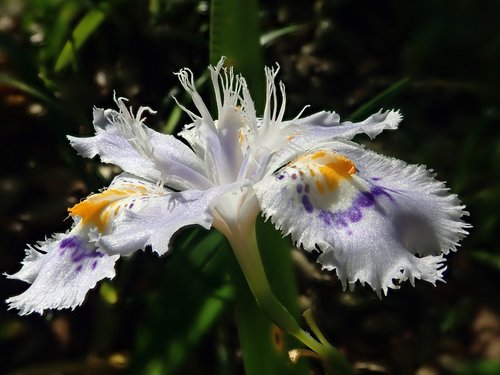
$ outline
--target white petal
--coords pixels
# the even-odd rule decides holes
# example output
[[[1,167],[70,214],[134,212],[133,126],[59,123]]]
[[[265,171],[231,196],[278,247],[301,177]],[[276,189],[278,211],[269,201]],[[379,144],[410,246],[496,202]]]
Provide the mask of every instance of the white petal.
[[[307,117],[287,122],[283,125],[294,127],[300,136],[315,138],[316,141],[321,140],[343,139],[350,140],[357,134],[364,133],[373,139],[385,129],[393,130],[397,128],[402,117],[399,111],[385,111],[385,112],[380,111],[372,115],[360,122],[355,122],[347,121],[340,123],[340,116],[334,112],[323,111]]]
[[[177,193],[171,193],[167,196],[152,198],[140,209],[136,211],[127,211],[124,217],[114,229],[107,235],[101,237],[97,244],[110,253],[129,254],[139,249],[144,249],[149,246],[160,255],[166,253],[169,249],[171,238],[178,230],[187,226],[199,225],[207,229],[211,228],[212,222],[211,208],[224,193],[234,188],[231,184],[217,187],[204,191],[191,190]]]
[[[8,278],[23,280],[32,284],[24,293],[8,299],[9,308],[19,309],[21,315],[37,312],[41,314],[45,309],[53,309],[74,308],[82,304],[88,291],[95,287],[96,283],[104,278],[113,278],[115,274],[114,265],[119,256],[117,255],[109,256],[88,242],[88,237],[84,234],[75,229],[67,234],[57,234],[51,239],[40,243],[34,247],[29,247],[26,252],[26,256],[21,269],[18,273],[8,276]]]
[[[175,188],[206,188],[212,185],[206,178],[202,162],[196,156],[190,148],[172,136],[159,133],[145,126],[142,119],[134,118],[126,108],[119,112],[112,110],[94,109],[94,124],[96,135],[92,137],[83,138],[68,136],[70,143],[82,156],[91,158],[99,154],[102,162],[114,164],[131,174],[155,181],[162,180]],[[117,101],[123,108],[123,102]],[[141,108],[139,114],[145,109]]]
[[[177,74],[183,87],[187,90],[200,113],[199,116],[181,106],[193,119],[193,123],[189,125],[180,133],[190,144],[204,163],[212,180],[220,184],[230,183],[236,180],[243,157],[239,139],[240,129],[247,121],[244,109],[238,106],[242,89],[245,84],[243,78],[234,75],[232,68],[228,69],[223,67],[224,59],[223,57],[215,67],[210,67],[211,78],[215,93],[218,112],[218,120],[214,121],[209,113],[207,108],[195,87],[193,76],[191,70],[183,69]]]
[[[68,210],[71,216],[77,221],[80,226],[84,226],[89,229],[94,229],[101,234],[107,234],[120,224],[121,220],[125,217],[128,211],[135,212],[139,210],[147,204],[149,200],[155,197],[164,196],[170,193],[170,190],[142,179],[123,173],[115,178],[108,188],[99,193],[91,195]]]
[[[424,167],[408,165],[401,161],[384,157],[350,144],[336,142],[336,151],[322,150],[301,157],[255,186],[256,192],[265,216],[270,218],[284,234],[291,234],[294,242],[310,251],[318,249],[323,252],[318,259],[325,269],[335,269],[344,286],[358,281],[369,284],[378,293],[397,286],[392,280],[421,279],[434,283],[442,277],[444,259],[441,255],[456,249],[460,240],[468,233],[464,230],[469,226],[459,219],[466,214],[455,195],[448,195],[443,183],[436,181]]]
[[[269,170],[274,171],[298,156],[322,145],[335,140],[351,140],[355,135],[363,133],[368,135],[372,139],[385,130],[392,130],[397,129],[398,125],[402,118],[401,114],[397,111],[390,110],[384,112],[380,111],[372,115],[360,122],[352,122],[348,121],[340,123],[338,115],[334,112],[329,112],[323,111],[304,118],[285,122],[280,130],[283,139],[287,140],[275,154],[270,162]]]

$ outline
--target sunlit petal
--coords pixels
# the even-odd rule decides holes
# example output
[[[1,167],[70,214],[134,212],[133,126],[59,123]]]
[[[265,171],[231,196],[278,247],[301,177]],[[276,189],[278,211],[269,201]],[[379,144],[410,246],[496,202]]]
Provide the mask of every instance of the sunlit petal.
[[[22,280],[32,284],[24,293],[6,300],[10,308],[19,309],[19,314],[24,315],[34,312],[41,313],[47,309],[53,309],[74,308],[82,304],[88,291],[95,287],[96,283],[105,278],[113,278],[115,274],[114,265],[119,256],[115,255],[110,256],[89,242],[85,232],[74,230],[66,234],[57,234],[52,238],[27,249],[26,256],[21,269],[18,273],[8,276],[9,278]]]
[[[323,149],[304,155],[256,185],[256,191],[264,213],[285,234],[291,234],[294,242],[308,250],[319,250],[323,252],[317,260],[327,269],[336,269],[338,275],[345,285],[358,281],[369,284],[378,293],[397,286],[393,281],[419,278],[434,283],[442,277],[444,259],[441,255],[456,249],[459,240],[465,236],[467,225],[459,219],[466,213],[455,195],[449,195],[443,184],[435,180],[431,174],[422,167],[409,165],[395,159],[387,158],[353,145],[338,142],[336,151]]]

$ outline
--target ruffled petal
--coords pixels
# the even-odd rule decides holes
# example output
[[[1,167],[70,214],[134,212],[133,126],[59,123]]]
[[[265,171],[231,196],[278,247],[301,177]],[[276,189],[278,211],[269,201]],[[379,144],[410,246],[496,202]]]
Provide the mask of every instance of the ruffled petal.
[[[113,278],[115,274],[114,265],[120,255],[108,255],[97,247],[89,243],[88,237],[85,232],[81,232],[76,228],[67,234],[57,234],[52,238],[27,249],[21,270],[15,274],[6,276],[12,279],[18,279],[32,284],[25,292],[17,296],[12,297],[7,300],[10,309],[19,309],[21,315],[29,314],[33,312],[42,313],[47,309],[75,308],[83,303],[86,293],[95,286],[97,282],[105,278]]]
[[[211,209],[223,194],[242,184],[223,185],[205,191],[191,190],[175,193],[173,192],[167,195],[151,199],[140,209],[136,211],[127,210],[123,218],[115,228],[107,235],[102,236],[97,243],[109,253],[129,254],[139,249],[145,250],[149,246],[157,253],[161,255],[168,252],[172,236],[179,230],[187,226],[199,225],[206,229],[211,227],[213,218],[211,213]]]
[[[128,211],[137,212],[148,203],[150,199],[157,197],[164,196],[171,193],[171,191],[159,185],[150,182],[146,180],[123,173],[114,179],[108,188],[96,194],[92,194],[68,210],[70,214],[80,226],[84,226],[101,234],[107,234],[120,224],[121,220],[125,217]]]
[[[308,251],[319,249],[322,253],[317,260],[328,270],[335,269],[344,286],[357,282],[367,283],[379,294],[397,286],[394,281],[421,279],[434,283],[442,277],[444,259],[442,255],[455,250],[459,242],[467,233],[465,228],[470,227],[460,219],[467,214],[456,196],[448,194],[444,184],[434,179],[432,174],[422,166],[410,165],[398,160],[381,156],[352,144],[334,142],[335,150],[322,149],[300,157],[273,175],[266,178],[254,187],[264,213],[285,235],[291,234],[294,242]]]
[[[372,139],[374,138],[384,130],[396,130],[402,117],[399,111],[383,111],[381,110],[360,122],[347,121],[340,123],[338,115],[334,112],[329,112],[323,111],[304,118],[288,121],[283,123],[280,130],[281,138],[286,141],[281,143],[270,161],[268,171],[274,171],[302,154],[323,144],[338,140],[349,140],[358,134],[366,134]]]
[[[142,106],[135,117],[124,105],[124,99],[116,99],[120,111],[98,109],[94,109],[94,125],[96,136],[83,138],[68,136],[70,143],[78,152],[82,156],[90,158],[99,155],[102,162],[114,164],[131,174],[154,181],[162,181],[177,189],[192,188],[206,188],[212,186],[211,182],[207,179],[202,162],[189,147],[172,136],[159,133],[145,126],[140,116],[148,108]]]
[[[74,227],[69,233],[56,235],[50,239],[28,247],[21,271],[7,277],[25,281],[32,284],[23,294],[11,298],[7,301],[11,308],[18,308],[22,315],[34,312],[42,313],[46,309],[74,308],[82,303],[88,290],[92,289],[100,279],[114,277],[114,264],[120,255],[108,253],[96,244],[101,236],[110,233],[118,227],[128,212],[134,213],[144,207],[151,198],[168,195],[169,190],[145,180],[123,173],[115,178],[108,188],[97,194],[91,195],[68,210],[74,221]]]
[[[339,139],[344,139],[348,140],[352,139],[355,135],[363,133],[368,135],[372,140],[384,130],[392,130],[397,129],[398,125],[402,118],[401,114],[397,111],[392,110],[386,111],[380,111],[372,115],[360,122],[355,122],[347,121],[340,123],[340,116],[334,112],[321,111],[310,116],[284,123],[284,126],[294,128],[298,136],[300,135],[310,139],[311,141]]]

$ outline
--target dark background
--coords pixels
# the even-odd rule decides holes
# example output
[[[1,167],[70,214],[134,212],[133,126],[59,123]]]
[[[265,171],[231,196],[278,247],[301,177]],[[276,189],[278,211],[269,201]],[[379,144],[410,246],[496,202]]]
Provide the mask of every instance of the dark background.
[[[299,24],[300,28],[273,41],[263,49],[265,64],[279,63],[287,91],[287,117],[294,117],[306,103],[312,105],[308,113],[323,109],[334,110],[346,118],[388,88],[372,109],[400,108],[405,118],[398,131],[385,133],[370,143],[366,137],[356,139],[374,149],[409,162],[428,165],[459,195],[471,214],[466,220],[474,226],[459,252],[449,255],[445,282],[434,287],[422,282],[393,291],[380,302],[369,288],[358,287],[354,293],[343,293],[336,277],[297,270],[303,306],[314,305],[321,326],[354,364],[368,373],[435,375],[440,374],[500,374],[500,303],[499,296],[500,254],[497,235],[499,226],[500,100],[500,2],[492,0],[418,1],[284,1],[261,2],[261,33]],[[182,96],[173,72],[188,66],[199,76],[209,63],[208,49],[210,2],[201,1],[0,1],[0,101],[2,158],[0,180],[1,270],[11,274],[19,269],[26,245],[68,227],[66,208],[109,182],[110,167],[101,168],[97,162],[80,159],[66,141],[65,134],[91,135],[92,106],[111,107],[113,90],[129,98],[133,106],[147,105],[159,111],[147,121],[150,126],[164,131],[174,104],[171,94]],[[161,331],[161,327],[150,327],[151,297],[163,302],[163,312],[179,302],[161,296],[167,288],[179,288],[169,264],[175,254],[163,259],[140,253],[131,260],[120,261],[116,278],[91,292],[82,308],[20,318],[4,304],[0,312],[0,374],[47,374],[122,373],[135,368],[135,373],[156,374],[149,364],[143,331]],[[242,367],[230,302],[220,317],[177,367],[178,374],[240,372]],[[66,66],[54,69],[63,44],[83,16],[93,9],[101,9],[106,16]],[[1,300],[25,290],[22,282],[1,280]],[[159,346],[167,338],[150,337]],[[179,126],[189,120],[181,117]],[[183,278],[197,277],[184,273]]]

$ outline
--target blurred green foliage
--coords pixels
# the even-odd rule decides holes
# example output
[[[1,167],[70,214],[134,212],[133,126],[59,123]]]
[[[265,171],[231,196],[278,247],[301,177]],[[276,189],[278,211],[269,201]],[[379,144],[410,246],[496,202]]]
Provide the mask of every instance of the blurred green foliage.
[[[364,374],[498,374],[500,353],[499,250],[496,239],[499,226],[500,172],[499,92],[500,82],[500,3],[494,0],[473,3],[467,0],[404,2],[391,1],[363,2],[332,0],[259,2],[260,10],[225,6],[221,11],[236,12],[231,27],[242,28],[253,38],[261,37],[262,50],[237,41],[222,19],[211,25],[210,13],[224,1],[176,0],[125,1],[1,0],[0,7],[0,105],[3,129],[0,186],[2,270],[11,273],[18,269],[26,242],[32,243],[53,232],[67,229],[66,207],[108,183],[115,170],[78,157],[66,142],[65,134],[91,135],[91,106],[111,107],[113,90],[130,99],[133,106],[148,105],[159,111],[147,121],[153,127],[175,133],[188,119],[176,107],[171,95],[191,107],[172,72],[188,66],[201,78],[209,61],[218,60],[218,46],[208,44],[212,32],[235,48],[248,47],[240,69],[249,74],[258,88],[263,75],[253,76],[263,65],[281,64],[281,78],[287,86],[287,115],[292,118],[308,103],[311,110],[334,109],[344,117],[359,118],[379,108],[401,108],[405,118],[399,131],[381,135],[376,141],[358,140],[377,150],[409,162],[430,165],[468,207],[474,227],[459,253],[449,255],[446,283],[433,287],[419,282],[415,288],[405,285],[380,302],[370,291],[359,286],[355,292],[344,293],[334,275],[319,272],[312,258],[293,252],[299,281],[300,308],[312,306],[325,333]],[[220,235],[192,229],[178,235],[172,254],[163,258],[141,253],[119,263],[117,277],[89,294],[86,304],[74,311],[59,311],[40,316],[18,317],[15,312],[0,308],[0,374],[98,374],[121,373],[145,374],[242,373],[244,368],[234,310],[234,284],[227,265],[235,261]],[[285,299],[293,300],[296,292],[278,283],[291,277],[284,257],[283,271],[275,269],[287,247],[274,238],[261,248],[273,283]],[[23,291],[25,284],[2,280],[1,299]],[[209,95],[209,86],[200,78],[199,86],[204,95]]]

